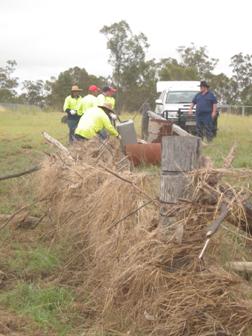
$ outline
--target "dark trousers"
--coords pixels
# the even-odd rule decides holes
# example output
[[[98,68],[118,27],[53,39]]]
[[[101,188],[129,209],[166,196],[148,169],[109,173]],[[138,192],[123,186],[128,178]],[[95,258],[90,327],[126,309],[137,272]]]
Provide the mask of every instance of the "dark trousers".
[[[74,137],[74,141],[82,141],[80,142],[88,141],[88,139],[77,134],[75,134]]]
[[[105,129],[101,129],[103,130],[99,131],[99,133],[98,133],[100,138],[103,140],[106,140],[108,136],[106,130]]]
[[[208,142],[209,142],[213,139],[214,135],[214,126],[211,114],[207,114],[205,115],[197,115],[196,118],[196,126],[197,136],[198,136],[203,139],[205,136]]]
[[[74,136],[75,130],[77,127],[79,120],[79,118],[72,119],[68,118],[67,120],[67,124],[69,129],[69,143],[72,143],[74,140]]]
[[[100,139],[105,140],[108,138],[108,134],[106,130],[107,129],[103,129],[98,133],[100,138]],[[113,120],[109,117],[111,123],[116,129],[115,121]]]

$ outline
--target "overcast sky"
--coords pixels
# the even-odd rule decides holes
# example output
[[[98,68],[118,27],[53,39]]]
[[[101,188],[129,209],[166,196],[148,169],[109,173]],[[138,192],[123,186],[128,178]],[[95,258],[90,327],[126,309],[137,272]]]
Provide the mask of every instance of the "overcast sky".
[[[180,45],[188,46],[192,41],[198,46],[207,46],[209,55],[220,60],[215,72],[224,72],[230,75],[229,65],[231,56],[240,52],[252,54],[252,45],[250,41],[252,6],[252,0],[229,1],[213,0],[157,0],[153,1],[149,0],[112,0],[108,1],[96,0],[0,0],[0,11],[1,15],[0,26],[0,66],[3,66],[8,59],[15,59],[18,63],[16,75],[23,79],[48,79],[52,76],[56,76],[62,71],[74,66],[84,67],[89,73],[106,76],[111,73],[111,69],[107,62],[108,55],[105,36],[99,32],[102,27],[126,19],[134,34],[142,32],[147,36],[150,45],[148,57],[157,59],[178,56],[176,50]]]

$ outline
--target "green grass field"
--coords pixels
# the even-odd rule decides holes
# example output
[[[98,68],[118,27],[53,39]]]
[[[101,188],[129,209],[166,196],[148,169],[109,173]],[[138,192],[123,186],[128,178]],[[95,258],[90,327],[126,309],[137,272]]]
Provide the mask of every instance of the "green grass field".
[[[46,131],[64,143],[66,143],[67,137],[66,138],[67,126],[61,123],[61,118],[64,113],[28,112],[0,112],[1,123],[0,124],[0,144],[1,175],[3,173],[17,170],[27,166],[35,161],[41,158],[41,152],[48,150],[48,148],[41,134],[42,131]]]
[[[54,137],[61,141],[62,143],[67,144],[67,125],[60,122],[64,113],[50,112],[0,112],[1,123],[0,121],[0,158],[1,162],[0,173],[1,175],[20,170],[29,166],[41,159],[44,151],[49,151],[50,147],[45,142],[41,134],[42,131],[46,131]],[[237,150],[234,162],[234,167],[252,167],[251,145],[252,143],[252,117],[243,117],[231,115],[222,115],[219,120],[219,132],[217,138],[209,145],[203,149],[205,154],[209,155],[217,165],[221,165],[224,158],[233,144],[237,143]],[[135,121],[137,131],[140,135],[140,116],[136,116]],[[127,119],[132,116],[128,114],[121,117],[123,120]]]
[[[47,335],[85,335],[75,331],[75,327],[83,323],[83,317],[75,311],[74,306],[75,295],[74,290],[45,281],[59,271],[62,263],[62,247],[47,246],[45,242],[39,242],[32,238],[33,232],[29,231],[27,236],[19,232],[12,238],[12,234],[8,229],[0,232],[0,241],[2,248],[7,246],[8,253],[1,252],[0,270],[4,270],[12,275],[12,279],[6,288],[0,290],[0,308],[5,309],[18,315],[27,316]],[[53,150],[42,137],[41,132],[46,131],[66,145],[68,140],[68,130],[66,124],[61,123],[62,113],[52,112],[2,112],[0,114],[0,158],[1,162],[0,171],[0,176],[21,171],[32,166],[42,160],[46,152]],[[252,168],[252,157],[251,153],[252,137],[252,117],[243,117],[228,115],[222,115],[219,120],[219,133],[212,143],[203,148],[203,153],[211,157],[216,166],[222,166],[223,161],[233,144],[237,145],[236,155],[233,163],[234,167],[245,168]],[[32,201],[34,196],[32,189],[32,175],[0,182],[0,213],[11,213],[20,207]],[[138,135],[140,133],[141,117],[137,115],[134,120]],[[124,120],[129,119],[133,115],[125,114],[120,117]],[[74,321],[78,321],[76,325]]]
[[[30,167],[40,161],[44,157],[45,153],[52,150],[51,146],[46,143],[41,134],[42,131],[46,131],[65,145],[68,141],[68,130],[67,125],[61,122],[61,118],[65,114],[56,112],[46,112],[24,111],[20,112],[8,111],[0,111],[0,122],[0,176],[10,173],[18,172]],[[236,156],[233,163],[234,167],[247,168],[252,168],[252,157],[251,153],[252,135],[252,117],[244,117],[232,115],[222,115],[219,120],[219,130],[218,135],[211,144],[203,148],[203,153],[211,157],[217,167],[222,166],[224,158],[228,153],[233,144],[237,144]],[[0,182],[0,213],[10,212],[18,206],[22,205],[27,200],[32,199],[32,191],[21,194],[19,190],[30,190],[29,177]],[[120,119],[126,120],[135,116],[134,120],[137,132],[140,136],[141,115],[123,114]]]
[[[237,145],[236,153],[234,161],[233,166],[237,168],[252,168],[252,157],[251,153],[252,137],[252,117],[245,117],[233,115],[222,115],[219,120],[219,128],[218,135],[215,140],[204,149],[204,153],[212,158],[216,165],[219,166],[221,165],[225,156],[226,156],[233,144]]]

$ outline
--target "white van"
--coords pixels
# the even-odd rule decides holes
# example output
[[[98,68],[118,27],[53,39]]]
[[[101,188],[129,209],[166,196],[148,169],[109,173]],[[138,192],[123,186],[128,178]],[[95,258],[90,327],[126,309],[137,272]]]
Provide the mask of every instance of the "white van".
[[[156,103],[155,112],[156,113],[178,124],[183,128],[194,132],[194,128],[196,127],[195,112],[195,108],[193,111],[193,115],[189,117],[188,112],[189,108],[194,97],[200,90],[200,81],[157,81],[157,92],[161,94],[158,99],[154,102]]]

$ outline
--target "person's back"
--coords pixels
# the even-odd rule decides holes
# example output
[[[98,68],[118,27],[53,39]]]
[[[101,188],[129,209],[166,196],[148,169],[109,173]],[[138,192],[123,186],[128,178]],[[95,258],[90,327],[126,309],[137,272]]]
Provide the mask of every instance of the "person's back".
[[[110,89],[105,99],[107,104],[111,105],[112,109],[115,110],[116,101],[113,95],[118,91],[115,88],[111,87],[110,88]]]
[[[88,91],[89,93],[83,98],[81,102],[82,106],[82,114],[83,114],[89,109],[98,105],[98,101],[97,96],[100,90],[96,85],[91,85],[90,87],[89,85]]]
[[[98,95],[97,98],[97,105],[103,105],[105,102],[106,97],[104,97],[106,96],[102,93]]]
[[[102,93],[97,96],[98,105],[102,106],[103,105],[109,103],[111,105],[109,101],[107,101],[107,98],[111,97],[110,96],[111,88],[109,86],[105,86],[104,88],[103,86]]]
[[[115,98],[111,96],[106,96],[105,98],[105,102],[110,105],[113,110],[115,109]]]
[[[116,136],[119,134],[118,133],[114,128],[111,123],[108,116],[101,107],[94,107],[85,111],[85,112],[81,118],[75,131],[75,134],[87,139],[90,139],[97,135],[101,130],[105,129],[112,135]]]
[[[84,115],[85,111],[93,107],[96,107],[97,105],[97,97],[93,96],[95,95],[89,94],[87,95],[86,96],[82,98],[82,107],[83,113]]]

